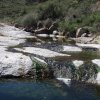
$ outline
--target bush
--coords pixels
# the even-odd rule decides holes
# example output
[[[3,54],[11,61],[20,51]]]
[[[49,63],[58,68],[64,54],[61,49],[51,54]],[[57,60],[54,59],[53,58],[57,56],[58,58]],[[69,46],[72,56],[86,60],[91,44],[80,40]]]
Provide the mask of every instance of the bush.
[[[53,3],[49,3],[49,4],[41,6],[38,8],[39,18],[43,20],[48,18],[55,19],[59,18],[63,16],[63,12],[61,6],[57,4]]]
[[[35,14],[29,14],[25,15],[21,21],[21,25],[24,26],[30,26],[28,27],[32,26],[36,26],[38,21],[38,19],[37,14],[33,15]]]

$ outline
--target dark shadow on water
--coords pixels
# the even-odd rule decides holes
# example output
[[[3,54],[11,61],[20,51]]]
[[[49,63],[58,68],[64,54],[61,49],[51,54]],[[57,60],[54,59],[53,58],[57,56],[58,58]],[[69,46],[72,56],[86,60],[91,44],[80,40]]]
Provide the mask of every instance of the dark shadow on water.
[[[100,96],[98,92],[100,92],[100,87],[98,91],[97,89],[98,88],[92,85],[86,84],[84,84],[76,82],[71,83],[69,86],[66,85],[61,82],[55,81],[57,80],[41,81],[25,80],[20,80],[22,81],[18,80],[6,80],[4,81],[0,81],[0,100],[100,100]]]

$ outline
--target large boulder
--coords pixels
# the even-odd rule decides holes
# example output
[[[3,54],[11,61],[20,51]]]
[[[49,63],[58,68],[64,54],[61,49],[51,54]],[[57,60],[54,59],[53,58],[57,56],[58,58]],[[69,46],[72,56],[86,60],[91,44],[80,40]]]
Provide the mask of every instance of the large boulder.
[[[7,49],[5,48],[0,48],[0,51],[2,51],[2,53],[0,53],[0,77],[6,77],[10,76],[15,77],[19,77],[27,75],[30,70],[32,70],[33,66],[32,65],[33,63],[31,59],[29,59],[31,58],[27,56],[20,53],[15,53],[4,51]]]
[[[31,57],[25,55],[21,53],[8,52],[6,47],[0,47],[0,52],[3,52],[1,53],[0,54],[0,76],[1,78],[5,78],[20,77],[27,77],[38,78],[42,78],[49,77],[49,71],[47,63],[43,60],[39,58],[33,56]]]

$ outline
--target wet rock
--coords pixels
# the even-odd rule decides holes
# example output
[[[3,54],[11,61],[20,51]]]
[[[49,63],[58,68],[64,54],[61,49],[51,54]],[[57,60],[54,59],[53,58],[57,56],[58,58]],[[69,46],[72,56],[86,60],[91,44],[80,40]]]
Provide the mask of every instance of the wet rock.
[[[60,53],[56,52],[46,49],[39,48],[33,47],[25,47],[21,48],[15,48],[15,50],[22,52],[33,54],[38,55],[43,57],[50,58],[63,57],[69,57],[70,55]]]

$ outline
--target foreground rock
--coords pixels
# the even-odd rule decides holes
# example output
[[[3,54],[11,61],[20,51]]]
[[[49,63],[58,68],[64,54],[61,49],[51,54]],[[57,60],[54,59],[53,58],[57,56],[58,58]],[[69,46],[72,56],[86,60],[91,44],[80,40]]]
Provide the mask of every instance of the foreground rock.
[[[0,52],[3,52],[1,53],[0,54],[0,76],[1,78],[5,78],[20,77],[26,77],[39,78],[43,78],[51,76],[49,75],[49,71],[47,66],[48,66],[46,62],[43,60],[39,58],[35,57],[31,58],[28,56],[21,54],[23,53],[18,53],[8,52],[6,47],[0,47]]]
[[[32,64],[33,64],[31,59],[29,59],[31,58],[20,53],[14,53],[5,51],[4,52],[2,48],[0,51],[2,50],[2,53],[0,53],[0,77],[4,77],[9,76],[15,77],[24,76],[28,74],[28,73],[32,68]]]
[[[66,57],[70,56],[70,55],[59,53],[46,49],[39,48],[33,47],[24,47],[22,48],[15,48],[15,50],[26,53],[34,54],[37,55],[48,58],[53,58]]]

